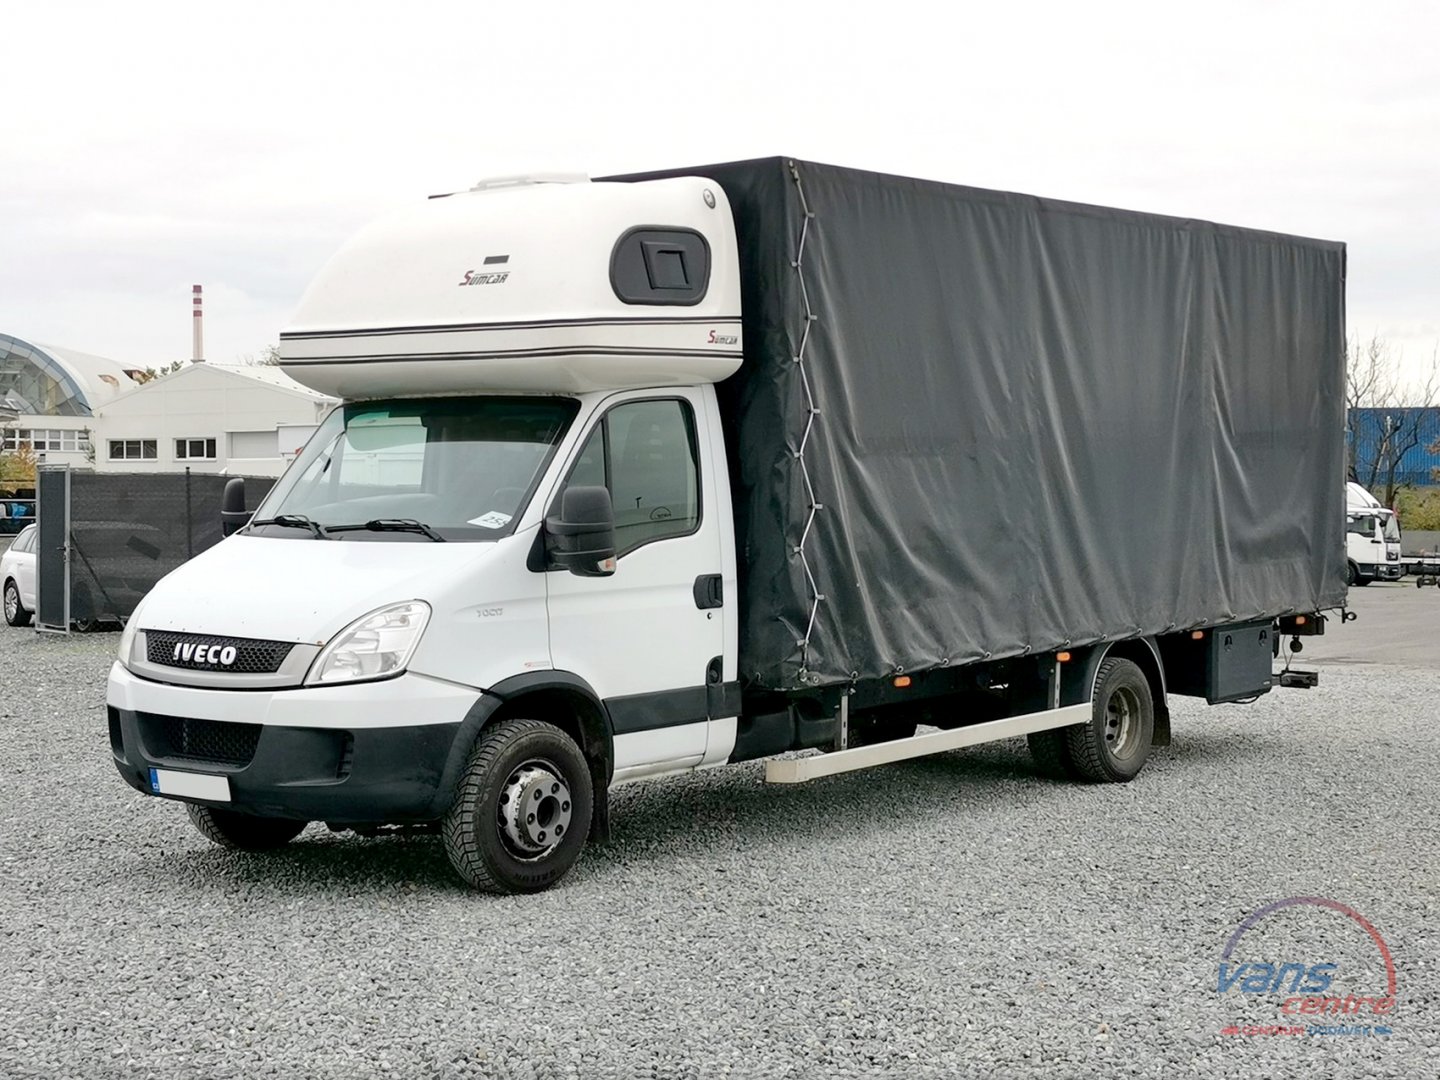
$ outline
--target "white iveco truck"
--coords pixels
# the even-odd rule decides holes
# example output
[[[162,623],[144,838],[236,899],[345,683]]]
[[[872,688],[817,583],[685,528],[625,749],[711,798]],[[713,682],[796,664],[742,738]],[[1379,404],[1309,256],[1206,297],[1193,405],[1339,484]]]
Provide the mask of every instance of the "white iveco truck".
[[[341,401],[252,515],[237,480],[227,492],[228,537],[163,579],[129,618],[106,694],[115,766],[137,791],[184,803],[200,832],[223,846],[258,851],[287,843],[311,821],[362,831],[393,825],[436,829],[457,872],[480,889],[517,893],[551,886],[608,827],[606,793],[614,783],[766,757],[766,780],[783,784],[1021,735],[1047,771],[1089,781],[1128,781],[1169,737],[1167,693],[1231,702],[1315,679],[1293,669],[1271,676],[1281,637],[1323,631],[1325,611],[1345,601],[1337,471],[1341,468],[1341,246],[775,159],[605,181],[548,177],[496,181],[420,203],[359,233],[319,274],[280,341],[283,368]]]

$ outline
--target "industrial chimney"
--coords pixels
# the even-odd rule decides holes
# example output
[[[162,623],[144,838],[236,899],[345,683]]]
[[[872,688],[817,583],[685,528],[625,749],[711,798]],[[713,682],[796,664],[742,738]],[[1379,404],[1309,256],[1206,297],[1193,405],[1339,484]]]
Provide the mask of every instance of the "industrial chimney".
[[[195,364],[204,362],[203,349],[202,286],[195,283],[192,287],[193,323],[193,341],[192,360]]]

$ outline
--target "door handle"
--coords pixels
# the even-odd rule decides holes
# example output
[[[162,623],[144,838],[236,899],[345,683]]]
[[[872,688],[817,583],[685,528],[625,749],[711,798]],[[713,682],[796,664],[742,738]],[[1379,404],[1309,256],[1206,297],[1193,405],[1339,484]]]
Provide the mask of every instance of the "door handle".
[[[723,583],[721,574],[699,575],[694,582],[693,593],[696,606],[700,610],[719,608],[723,606]]]

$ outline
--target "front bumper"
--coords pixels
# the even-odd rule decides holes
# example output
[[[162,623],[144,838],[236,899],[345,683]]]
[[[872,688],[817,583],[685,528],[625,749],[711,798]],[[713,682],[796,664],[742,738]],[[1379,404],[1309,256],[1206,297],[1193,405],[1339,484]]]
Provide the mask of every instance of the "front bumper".
[[[140,679],[116,662],[106,689],[112,755],[119,773],[133,788],[152,795],[149,769],[160,768],[228,777],[231,801],[211,804],[265,816],[355,824],[434,821],[446,812],[477,730],[499,701],[476,690],[411,674],[379,682],[274,691],[235,691],[174,686]]]
[[[1376,580],[1400,580],[1403,572],[1402,566],[1398,561],[1378,564],[1356,564],[1361,577]]]

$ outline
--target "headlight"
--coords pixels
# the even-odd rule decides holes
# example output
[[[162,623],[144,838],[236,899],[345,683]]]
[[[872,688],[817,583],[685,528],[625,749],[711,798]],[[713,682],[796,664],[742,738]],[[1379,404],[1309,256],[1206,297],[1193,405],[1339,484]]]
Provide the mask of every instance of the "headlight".
[[[408,601],[379,609],[357,620],[334,637],[315,660],[305,681],[306,685],[321,685],[382,678],[403,672],[419,641],[431,613],[429,605],[421,601]]]
[[[136,617],[139,613],[138,605],[134,613],[126,620],[118,648],[118,659],[122,666],[129,668],[132,650],[139,624]]]

